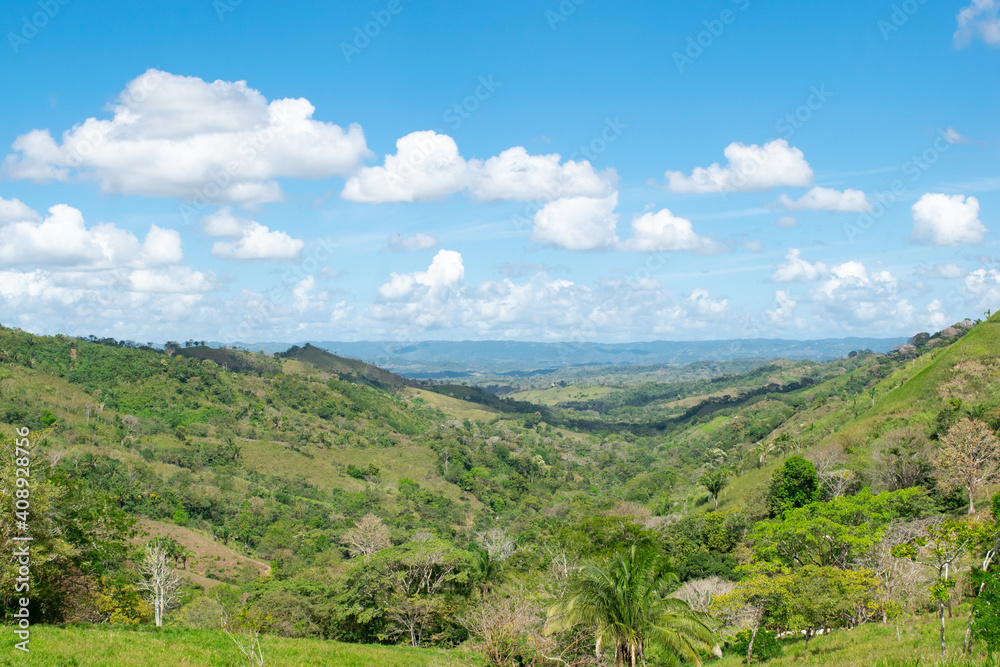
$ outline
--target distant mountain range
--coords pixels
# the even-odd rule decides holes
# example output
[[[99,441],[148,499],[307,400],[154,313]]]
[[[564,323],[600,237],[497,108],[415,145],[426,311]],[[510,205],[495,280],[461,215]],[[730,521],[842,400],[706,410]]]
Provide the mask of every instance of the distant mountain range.
[[[409,377],[431,377],[458,374],[519,372],[587,365],[626,365],[681,364],[709,360],[730,360],[746,357],[827,360],[847,355],[850,351],[868,349],[877,352],[888,352],[895,345],[906,343],[906,338],[852,338],[810,340],[748,339],[704,341],[658,341],[614,344],[586,342],[580,343],[561,342],[557,343],[503,341],[431,341],[409,342],[374,341],[345,342],[333,341],[299,341],[296,345],[303,346],[307,343],[343,357],[358,359]],[[293,344],[285,342],[236,343],[250,351],[283,352]]]

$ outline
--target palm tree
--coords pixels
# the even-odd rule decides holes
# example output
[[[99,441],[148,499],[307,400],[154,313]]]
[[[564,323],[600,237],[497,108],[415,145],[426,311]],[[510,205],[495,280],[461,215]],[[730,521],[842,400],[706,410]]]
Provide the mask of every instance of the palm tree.
[[[473,565],[473,571],[475,580],[479,583],[481,593],[484,598],[490,591],[494,583],[499,580],[503,563],[499,559],[491,558],[488,551],[476,545],[473,551],[475,558]]]
[[[700,665],[699,649],[711,650],[721,656],[708,616],[694,611],[684,602],[666,595],[666,585],[677,580],[677,576],[662,556],[652,549],[640,549],[633,545],[627,552],[616,554],[608,563],[584,565],[562,599],[550,608],[544,631],[549,634],[581,624],[596,627],[596,651],[599,658],[604,643],[614,642],[616,667],[634,667],[645,662],[645,649],[651,643],[659,644],[675,655]]]
[[[774,443],[766,443],[763,441],[759,441],[752,450],[753,453],[758,455],[758,459],[761,467],[765,467],[766,463],[767,455],[775,450],[775,446]]]
[[[728,484],[728,477],[723,471],[707,472],[699,479],[699,483],[706,488],[714,502],[714,509],[718,511],[718,496],[721,492]]]

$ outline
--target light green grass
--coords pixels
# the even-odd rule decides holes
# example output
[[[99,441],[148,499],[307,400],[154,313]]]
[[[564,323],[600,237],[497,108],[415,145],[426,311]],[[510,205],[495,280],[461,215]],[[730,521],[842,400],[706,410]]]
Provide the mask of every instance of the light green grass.
[[[945,660],[941,660],[938,618],[930,615],[901,623],[901,640],[897,640],[895,625],[867,624],[848,630],[837,630],[827,635],[816,636],[810,640],[808,654],[804,648],[804,639],[800,638],[781,640],[784,650],[783,656],[761,664],[771,667],[786,667],[806,665],[827,665],[841,667],[872,667],[878,665],[889,667],[933,667],[937,665],[956,667],[984,664],[986,656],[981,647],[974,645],[970,661],[965,661],[961,655],[963,638],[969,609],[965,607],[952,619],[946,619],[946,643],[948,650]],[[745,664],[745,656],[726,655],[723,659],[710,663],[714,667],[735,667]]]
[[[424,406],[441,412],[446,418],[461,419],[469,419],[473,421],[488,421],[497,417],[497,412],[488,407],[435,392],[411,387],[407,387],[403,394],[411,399],[421,399]]]
[[[167,629],[140,631],[123,630],[120,626],[35,626],[31,628],[30,653],[25,654],[14,648],[16,638],[8,625],[0,634],[0,665],[36,667],[141,667],[155,666],[188,667],[227,667],[238,665],[238,650],[221,631]],[[264,643],[268,667],[293,667],[327,665],[342,667],[445,667],[478,664],[474,656],[456,651],[347,644],[315,639],[293,639],[267,636]]]
[[[576,385],[570,385],[563,387],[553,387],[544,389],[519,392],[511,395],[513,399],[549,406],[555,406],[561,403],[572,401],[588,400],[602,397],[614,390],[610,387],[596,386],[590,386],[584,387]]]

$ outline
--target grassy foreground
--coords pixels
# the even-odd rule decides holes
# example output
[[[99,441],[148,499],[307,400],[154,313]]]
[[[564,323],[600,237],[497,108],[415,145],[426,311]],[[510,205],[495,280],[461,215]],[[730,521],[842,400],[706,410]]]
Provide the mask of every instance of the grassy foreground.
[[[939,621],[935,616],[929,615],[900,622],[900,640],[897,640],[895,625],[867,624],[848,630],[839,630],[826,635],[813,637],[809,643],[809,652],[805,652],[803,639],[782,640],[783,656],[761,664],[771,667],[786,667],[806,665],[828,665],[841,667],[967,667],[998,664],[989,662],[981,645],[974,645],[968,660],[961,653],[968,611],[968,606],[956,610],[955,618],[946,619],[946,656],[942,660],[940,648]],[[745,664],[745,656],[726,655],[723,659],[710,663],[714,667],[735,667]]]
[[[25,654],[14,648],[16,639],[10,626],[4,626],[0,632],[0,666],[59,667],[144,667],[154,665],[231,667],[238,664],[238,652],[234,644],[221,632],[170,628],[138,631],[106,626],[35,626],[31,628],[30,653]],[[336,665],[340,667],[447,667],[479,663],[473,656],[456,651],[348,644],[312,639],[293,639],[267,636],[265,640],[265,654],[269,667],[297,667],[305,665]]]

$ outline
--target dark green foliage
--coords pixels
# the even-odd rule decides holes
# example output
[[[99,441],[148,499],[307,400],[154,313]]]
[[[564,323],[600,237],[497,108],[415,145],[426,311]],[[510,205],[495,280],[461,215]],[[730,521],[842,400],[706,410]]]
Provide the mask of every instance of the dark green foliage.
[[[768,498],[770,513],[772,517],[778,516],[788,510],[804,506],[819,499],[822,495],[815,467],[811,462],[799,456],[789,456],[783,464],[773,475],[770,485]]]
[[[990,653],[1000,651],[1000,577],[996,571],[987,572],[979,572],[977,579],[974,583],[983,585],[983,589],[975,599],[973,605],[972,637],[982,642]]]

